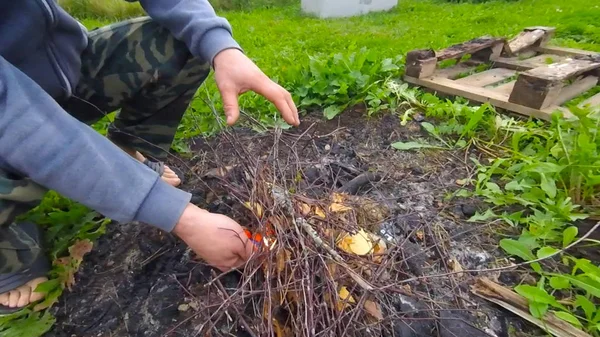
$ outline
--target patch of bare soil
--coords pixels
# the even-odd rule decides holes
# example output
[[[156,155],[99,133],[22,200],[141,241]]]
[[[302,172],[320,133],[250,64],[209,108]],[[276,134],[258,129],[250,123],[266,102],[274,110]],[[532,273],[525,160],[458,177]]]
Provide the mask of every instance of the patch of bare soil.
[[[336,308],[321,308],[321,301],[308,311],[305,301],[316,301],[318,287],[328,284],[319,274],[323,269],[318,260],[297,265],[303,268],[301,274],[290,272],[289,276],[309,282],[315,294],[313,299],[295,298],[305,311],[293,313],[289,309],[273,306],[272,315],[293,315],[307,320],[308,331],[295,331],[297,336],[341,336],[345,325],[347,336],[508,336],[509,325],[521,331],[524,327],[518,319],[472,295],[470,287],[479,270],[505,264],[504,258],[498,250],[494,230],[487,225],[465,221],[483,206],[475,202],[457,203],[446,200],[447,195],[459,187],[457,182],[471,174],[463,152],[395,151],[389,144],[423,135],[418,122],[401,127],[397,117],[389,115],[367,121],[360,112],[349,112],[329,122],[309,115],[300,128],[259,134],[247,129],[236,129],[211,139],[196,139],[191,146],[196,156],[186,161],[174,160],[171,164],[188,173],[183,189],[193,192],[195,203],[212,211],[230,215],[244,225],[252,221],[238,199],[245,193],[234,194],[235,189],[252,183],[243,169],[249,158],[274,165],[281,174],[278,183],[308,199],[320,200],[335,190],[344,191],[355,197],[370,200],[373,207],[362,220],[369,225],[369,230],[384,239],[391,255],[384,259],[391,267],[384,273],[368,274],[379,295],[375,300],[380,306],[381,320],[369,320],[361,313],[340,315],[335,319],[325,317]],[[112,224],[85,260],[72,292],[66,293],[53,310],[58,322],[48,336],[64,337],[123,336],[263,336],[256,324],[266,321],[255,297],[262,294],[260,288],[253,292],[249,283],[261,281],[260,271],[250,277],[236,273],[216,277],[214,271],[196,259],[181,241],[148,226],[133,224]],[[307,238],[306,249],[326,256],[328,252]],[[214,169],[233,167],[223,180]],[[487,276],[501,282],[505,276],[498,272]],[[288,336],[282,327],[278,337]],[[363,293],[359,286],[349,290]],[[340,278],[350,280],[342,271]],[[240,301],[232,304],[234,295]],[[235,289],[245,289],[241,295]],[[335,322],[328,326],[323,322]]]

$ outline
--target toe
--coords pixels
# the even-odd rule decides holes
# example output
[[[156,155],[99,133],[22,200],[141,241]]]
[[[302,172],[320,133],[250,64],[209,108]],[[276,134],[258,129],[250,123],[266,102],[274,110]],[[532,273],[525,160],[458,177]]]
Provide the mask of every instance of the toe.
[[[171,169],[167,166],[165,166],[165,169],[162,176],[172,178],[177,177],[177,174]]]
[[[181,180],[175,172],[168,167],[166,165],[162,177],[163,181],[164,180],[168,183],[173,186],[178,186],[181,182]]]
[[[31,287],[27,286],[24,286],[19,288],[20,296],[16,306],[19,307],[23,307],[29,304],[30,302],[31,291]]]
[[[44,297],[44,293],[39,292],[35,292],[35,290],[39,284],[43,283],[43,282],[47,281],[47,278],[43,277],[42,278],[38,278],[34,280],[29,284],[31,288],[30,298],[29,299],[29,303],[34,302],[40,300]]]
[[[17,305],[21,296],[20,288],[16,288],[18,289],[11,290],[9,293],[9,302],[8,306],[12,308],[18,307],[17,306]]]
[[[182,181],[178,178],[167,178],[163,176],[162,179],[169,184],[173,186],[178,186],[181,182]]]
[[[9,294],[8,292],[0,295],[0,305],[7,306],[8,306],[9,302]]]

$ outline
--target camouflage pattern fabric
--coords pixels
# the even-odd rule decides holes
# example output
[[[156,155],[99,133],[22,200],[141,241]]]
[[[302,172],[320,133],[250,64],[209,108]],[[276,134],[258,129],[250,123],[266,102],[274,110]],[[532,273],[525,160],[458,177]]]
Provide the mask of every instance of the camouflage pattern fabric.
[[[176,39],[164,28],[146,17],[125,21],[89,31],[89,45],[82,55],[82,75],[73,97],[65,102],[59,102],[64,109],[79,120],[89,125],[98,121],[108,113],[117,111],[114,123],[109,126],[108,137],[119,146],[135,149],[148,156],[160,160],[166,158],[178,126],[192,98],[210,72],[210,65],[205,61],[193,57],[184,43]],[[39,204],[46,192],[45,188],[28,179],[5,171],[0,166],[0,274],[17,271],[31,264],[38,255],[43,253],[38,243],[26,234],[13,221],[15,217],[28,211]]]
[[[82,56],[82,78],[75,92],[75,96],[63,105],[66,110],[85,124],[93,124],[106,114],[120,109],[113,124],[109,126],[108,137],[118,145],[129,147],[159,160],[164,160],[168,153],[178,126],[192,98],[211,70],[208,62],[192,57],[186,45],[172,36],[167,29],[154,22],[149,18],[144,17],[130,20],[96,29],[89,33],[89,45]]]
[[[39,204],[47,191],[45,188],[26,178],[22,178],[0,168],[0,274],[16,272],[32,263],[39,255],[44,253],[36,240],[30,236],[12,221],[18,216],[30,210]]]

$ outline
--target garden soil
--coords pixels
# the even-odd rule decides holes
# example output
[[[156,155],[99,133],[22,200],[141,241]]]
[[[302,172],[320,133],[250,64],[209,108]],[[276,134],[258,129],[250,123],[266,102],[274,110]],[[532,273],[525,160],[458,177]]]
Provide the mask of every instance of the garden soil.
[[[476,213],[485,211],[483,204],[463,199],[446,200],[447,196],[460,187],[466,177],[474,173],[467,156],[478,156],[474,153],[447,151],[400,151],[390,147],[393,142],[427,138],[416,121],[403,126],[395,115],[366,119],[364,111],[354,110],[327,122],[318,115],[305,116],[299,128],[283,130],[280,136],[279,151],[284,154],[292,149],[295,155],[286,157],[300,162],[304,168],[303,180],[318,181],[333,188],[341,186],[363,172],[376,172],[384,178],[356,192],[380,203],[390,209],[386,218],[378,224],[379,235],[402,246],[403,266],[407,278],[428,276],[406,283],[406,293],[397,295],[396,309],[402,318],[389,323],[391,327],[389,336],[411,337],[416,336],[507,336],[512,332],[533,329],[514,316],[473,295],[470,288],[478,273],[470,273],[440,277],[434,275],[460,270],[479,270],[509,263],[497,246],[499,229],[484,223],[466,221]],[[212,304],[201,298],[202,287],[211,280],[213,271],[196,258],[178,238],[148,226],[136,223],[124,224],[112,223],[85,259],[72,291],[66,292],[52,310],[58,320],[47,337],[137,336],[141,337],[176,336],[197,336],[206,321],[194,314],[199,306]],[[225,195],[215,195],[199,180],[210,170],[239,163],[239,153],[246,151],[259,158],[270,153],[274,144],[274,131],[258,133],[250,129],[237,128],[231,131],[237,141],[233,143],[222,135],[207,139],[194,139],[190,145],[193,154],[191,158],[170,160],[170,164],[187,173],[185,183],[181,188],[194,193],[193,202],[212,211],[227,214],[233,201]],[[500,283],[520,282],[526,277],[519,274],[498,272],[485,275]],[[216,327],[210,333],[201,336],[250,336],[242,329],[235,330]],[[221,279],[227,287],[236,287],[235,273]]]

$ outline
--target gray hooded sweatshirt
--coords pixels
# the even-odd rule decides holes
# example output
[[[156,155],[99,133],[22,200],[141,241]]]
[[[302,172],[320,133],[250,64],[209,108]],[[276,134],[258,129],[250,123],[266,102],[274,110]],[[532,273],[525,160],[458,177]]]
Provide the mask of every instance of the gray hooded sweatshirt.
[[[0,1],[0,119],[0,167],[30,178],[41,185],[58,192],[97,211],[105,216],[120,222],[140,221],[168,231],[172,230],[191,198],[190,194],[166,184],[155,172],[136,161],[90,127],[70,116],[57,102],[70,96],[79,79],[81,62],[80,55],[87,45],[86,29],[69,15],[53,0]],[[150,17],[170,30],[175,37],[186,43],[193,55],[212,62],[217,53],[228,48],[240,48],[233,38],[229,23],[217,15],[207,0],[140,0],[141,4]]]

